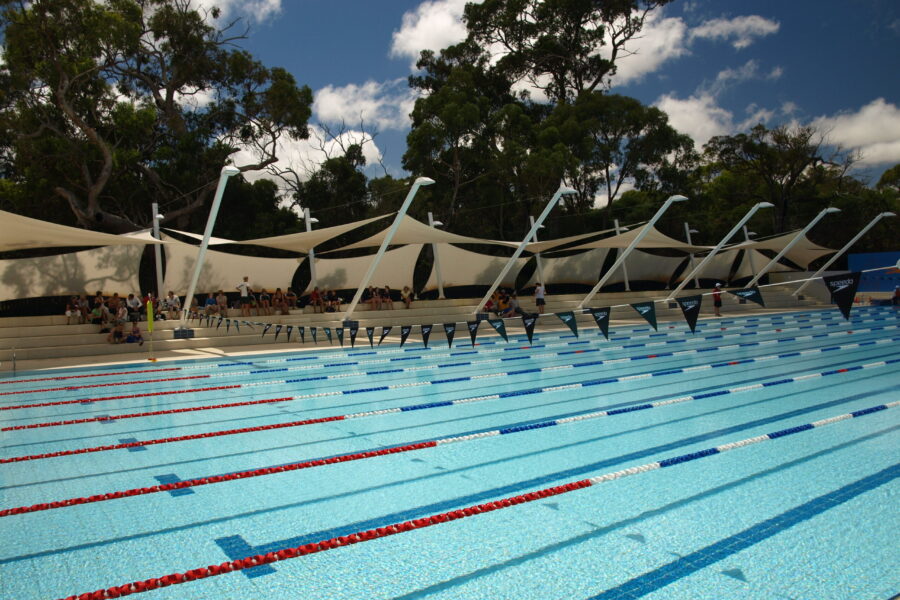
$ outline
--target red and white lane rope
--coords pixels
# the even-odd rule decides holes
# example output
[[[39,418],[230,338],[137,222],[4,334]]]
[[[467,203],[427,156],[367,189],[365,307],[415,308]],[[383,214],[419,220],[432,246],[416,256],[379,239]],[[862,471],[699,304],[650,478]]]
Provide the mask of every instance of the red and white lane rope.
[[[66,597],[59,600],[103,600],[185,583],[232,572],[369,541],[468,517],[571,492],[624,478],[703,459],[729,451],[790,436],[850,419],[856,418],[897,407],[900,401],[883,404],[762,435],[735,441],[699,451],[659,460],[629,468],[489,502],[346,535],[267,553],[147,579]]]

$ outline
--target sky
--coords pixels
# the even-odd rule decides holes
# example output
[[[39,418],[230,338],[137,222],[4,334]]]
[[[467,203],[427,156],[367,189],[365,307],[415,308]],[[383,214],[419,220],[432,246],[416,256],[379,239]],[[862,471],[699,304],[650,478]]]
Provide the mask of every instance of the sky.
[[[900,3],[895,0],[743,0],[677,0],[654,15],[619,66],[611,90],[665,110],[674,128],[691,136],[699,149],[712,136],[739,133],[761,122],[770,128],[782,124],[812,124],[827,135],[830,143],[861,153],[855,174],[873,184],[884,170],[900,162]],[[251,30],[241,45],[266,65],[284,67],[314,92],[313,132],[322,124],[336,132],[342,124],[350,137],[363,121],[366,131],[378,133],[365,145],[370,174],[403,176],[402,161],[414,97],[406,82],[422,49],[438,50],[461,40],[466,33],[460,17],[466,0],[195,0],[222,7],[226,21],[239,17]],[[285,164],[310,167],[322,153],[306,142],[285,147]]]

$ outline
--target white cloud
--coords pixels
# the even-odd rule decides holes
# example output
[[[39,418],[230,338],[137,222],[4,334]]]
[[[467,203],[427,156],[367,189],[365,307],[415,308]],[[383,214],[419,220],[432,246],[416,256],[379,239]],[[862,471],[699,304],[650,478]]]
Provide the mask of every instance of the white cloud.
[[[373,126],[379,130],[393,129],[404,130],[410,126],[410,115],[417,95],[408,87],[405,78],[384,82],[369,81],[361,85],[351,84],[339,87],[329,85],[316,92],[313,110],[319,120],[326,123],[346,123],[351,125],[358,124],[361,119],[366,126]]]
[[[221,10],[221,19],[238,16],[246,17],[256,22],[263,22],[279,14],[282,8],[282,0],[194,0],[194,6],[198,8],[208,10],[215,7]]]
[[[662,18],[660,13],[650,13],[639,36],[626,45],[627,54],[617,59],[617,72],[612,81],[620,85],[640,80],[645,76],[658,70],[665,62],[689,53],[686,44],[687,26],[681,18]]]
[[[737,49],[742,49],[751,45],[756,38],[776,33],[780,27],[779,23],[757,15],[752,15],[727,19],[721,18],[707,21],[692,30],[690,34],[692,39],[696,38],[716,40],[730,40],[733,47]]]
[[[781,114],[788,116],[792,115],[798,111],[799,107],[796,103],[791,101],[788,101],[783,103],[780,109]]]
[[[861,163],[865,165],[900,163],[900,108],[882,98],[878,98],[855,112],[845,112],[830,116],[821,116],[813,120],[812,124],[825,134],[829,142],[848,148],[857,149],[862,153]]]
[[[462,20],[463,10],[468,0],[432,0],[421,3],[416,10],[407,12],[403,15],[401,29],[393,33],[390,57],[409,57],[414,66],[422,50],[432,50],[436,52],[466,39],[467,32]]]
[[[712,136],[725,135],[733,132],[735,128],[732,113],[717,105],[715,97],[707,93],[701,93],[685,99],[680,99],[671,94],[663,95],[653,104],[668,114],[670,124],[677,130],[691,137],[698,148],[707,142]]]
[[[754,59],[750,59],[742,66],[735,68],[730,68],[720,71],[713,82],[707,85],[702,89],[711,95],[716,96],[732,85],[754,80],[777,80],[783,73],[783,69],[776,67],[772,69],[769,73],[763,74],[760,70],[758,61]]]

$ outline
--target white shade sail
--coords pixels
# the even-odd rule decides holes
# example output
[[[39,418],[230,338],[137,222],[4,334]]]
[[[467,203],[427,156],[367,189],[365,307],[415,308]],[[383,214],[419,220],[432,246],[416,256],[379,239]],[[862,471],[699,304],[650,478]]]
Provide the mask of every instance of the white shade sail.
[[[0,251],[8,251],[35,248],[84,246],[120,246],[125,245],[142,246],[148,243],[161,243],[146,233],[130,234],[121,236],[71,227],[30,218],[0,210]]]
[[[413,244],[385,252],[372,277],[370,284],[376,287],[382,287],[386,285],[398,290],[406,286],[412,286],[413,273],[416,261],[422,249],[422,244]],[[347,289],[356,290],[373,259],[373,255],[352,258],[330,259],[316,258],[317,285],[321,289]]]
[[[638,244],[636,248],[655,249],[665,248],[678,250],[688,253],[702,252],[712,248],[708,246],[690,245],[668,236],[652,227],[646,235]],[[626,248],[648,226],[644,225],[622,234],[576,246],[569,250],[601,248]]]
[[[798,265],[805,268],[816,259],[836,251],[811,242],[805,235],[786,253],[785,258]],[[728,249],[744,249],[769,250],[778,253],[797,235],[797,230],[779,236],[757,241],[747,241],[732,245]],[[770,261],[763,257],[764,262],[760,263],[757,268],[761,268]]]
[[[441,248],[442,279],[445,288],[457,286],[480,285],[490,286],[503,269],[510,258],[493,256],[472,252],[450,245]],[[500,286],[507,287],[513,287],[516,275],[529,259],[525,258],[518,258]],[[437,289],[437,283],[436,274],[433,267],[431,274],[424,289]]]
[[[397,230],[391,241],[391,245],[419,244],[432,243],[463,244],[488,244],[505,246],[514,248],[518,246],[520,242],[509,242],[469,237],[448,232],[432,227],[409,216],[405,215],[401,221]],[[386,229],[368,238],[335,250],[336,251],[380,246],[386,237],[389,228]]]
[[[599,279],[601,268],[610,250],[605,248],[600,248],[570,256],[558,258],[542,258],[542,268],[546,285],[561,284],[583,284],[593,286]],[[538,282],[538,273],[536,269],[533,274],[523,287],[528,287]]]
[[[344,233],[389,216],[392,213],[371,218],[336,226],[313,230],[311,231],[278,236],[221,243],[247,244],[262,246],[297,252],[306,254],[317,246]]]

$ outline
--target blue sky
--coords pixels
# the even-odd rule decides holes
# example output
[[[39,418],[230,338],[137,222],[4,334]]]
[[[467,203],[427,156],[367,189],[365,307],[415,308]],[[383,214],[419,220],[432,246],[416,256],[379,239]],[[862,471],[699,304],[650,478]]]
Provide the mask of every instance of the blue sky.
[[[792,0],[788,1],[680,0],[657,12],[633,47],[635,54],[622,60],[612,90],[663,108],[676,128],[692,136],[699,147],[713,135],[734,134],[762,121],[769,126],[785,123],[815,124],[836,144],[862,152],[857,174],[875,180],[886,168],[900,162],[900,3],[895,0]],[[438,49],[459,40],[464,31],[459,18],[465,0],[242,0],[200,0],[224,7],[226,18],[241,17],[252,29],[243,46],[269,66],[284,66],[317,95],[313,121],[334,127],[343,120],[349,131],[357,127],[361,115],[368,128],[379,132],[368,148],[369,161],[380,157],[389,173],[401,175],[409,111],[415,99],[406,84],[419,49]],[[313,166],[319,153],[305,144],[296,144],[287,149],[292,166]]]

